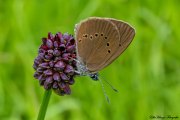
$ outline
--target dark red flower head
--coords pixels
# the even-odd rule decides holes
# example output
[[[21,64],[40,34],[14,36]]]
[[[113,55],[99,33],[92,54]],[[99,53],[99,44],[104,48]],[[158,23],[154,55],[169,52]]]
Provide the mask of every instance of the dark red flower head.
[[[68,33],[63,34],[59,32],[55,35],[48,33],[48,38],[42,38],[42,42],[43,42],[39,49],[38,56],[35,58],[33,67],[35,70],[34,77],[39,80],[40,85],[44,86],[45,90],[52,89],[57,93],[60,95],[69,94],[71,93],[70,87],[68,87],[74,83],[74,76],[76,75],[75,70],[77,69],[76,66],[76,60],[75,62],[76,56],[75,45],[75,41],[72,35],[66,34]]]

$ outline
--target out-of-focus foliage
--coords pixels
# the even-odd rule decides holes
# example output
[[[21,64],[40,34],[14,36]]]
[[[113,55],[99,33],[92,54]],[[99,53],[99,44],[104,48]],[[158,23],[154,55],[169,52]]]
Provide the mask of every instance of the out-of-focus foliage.
[[[36,119],[41,102],[43,97],[44,89],[40,87],[38,81],[33,78],[34,69],[32,68],[33,60],[36,57],[38,48],[41,43],[41,38],[46,37],[48,32],[55,33],[59,31],[74,34],[74,25],[82,19],[92,16],[110,17],[123,20],[129,22],[136,30],[136,35],[134,40],[127,50],[112,64],[108,67],[100,72],[102,78],[109,81],[115,87],[119,90],[119,94],[114,92],[105,85],[105,89],[112,103],[108,104],[104,97],[100,83],[97,81],[93,81],[87,77],[79,77],[75,78],[76,82],[72,87],[72,95],[61,97],[55,94],[52,94],[46,117],[47,120],[136,120],[143,120],[150,119],[149,116],[154,115],[164,116],[168,115],[180,117],[180,51],[180,32],[179,28],[180,24],[179,20],[180,18],[179,10],[180,0],[166,0],[162,1],[152,0],[71,0],[49,0],[45,1],[41,0],[0,0],[0,107],[0,120],[29,120]]]

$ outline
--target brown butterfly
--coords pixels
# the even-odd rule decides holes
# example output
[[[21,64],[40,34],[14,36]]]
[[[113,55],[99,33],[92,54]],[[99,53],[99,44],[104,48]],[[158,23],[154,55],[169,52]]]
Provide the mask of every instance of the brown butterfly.
[[[76,49],[77,51],[77,63],[78,71],[80,75],[90,75],[91,79],[98,80],[98,76],[97,72],[104,68],[113,62],[116,58],[122,54],[129,45],[133,39],[135,35],[135,31],[133,27],[132,27],[127,23],[116,19],[110,18],[91,17],[89,18],[84,20],[77,24],[75,28]]]

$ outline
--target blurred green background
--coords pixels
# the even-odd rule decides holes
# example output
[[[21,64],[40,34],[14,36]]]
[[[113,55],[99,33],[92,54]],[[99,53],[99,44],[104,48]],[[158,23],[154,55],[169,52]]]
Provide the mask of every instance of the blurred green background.
[[[37,54],[38,47],[41,43],[41,38],[46,37],[48,32],[56,33],[57,31],[73,33],[74,25],[83,19],[92,16],[110,17],[123,20],[129,22],[136,30],[136,35],[134,40],[127,50],[112,64],[108,67],[100,72],[101,76],[108,81],[119,90],[119,93],[115,93],[107,86],[105,86],[106,91],[112,103],[108,104],[103,94],[101,86],[98,81],[94,81],[87,77],[77,77],[75,84],[71,86],[72,92],[71,96],[59,96],[53,93],[50,102],[46,116],[46,120],[149,120],[151,115],[167,116],[168,115],[180,117],[180,28],[179,15],[180,0],[165,0],[161,1],[153,0],[69,0],[30,0],[0,0],[0,120],[29,120],[36,119],[43,96],[44,91],[43,87],[40,87],[38,81],[33,78],[34,71],[32,67],[33,61]]]

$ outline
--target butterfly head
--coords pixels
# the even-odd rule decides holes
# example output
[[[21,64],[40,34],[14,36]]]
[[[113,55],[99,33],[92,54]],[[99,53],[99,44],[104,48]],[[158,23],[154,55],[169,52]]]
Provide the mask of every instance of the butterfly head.
[[[97,73],[93,73],[88,75],[95,81],[99,80],[99,74]]]

